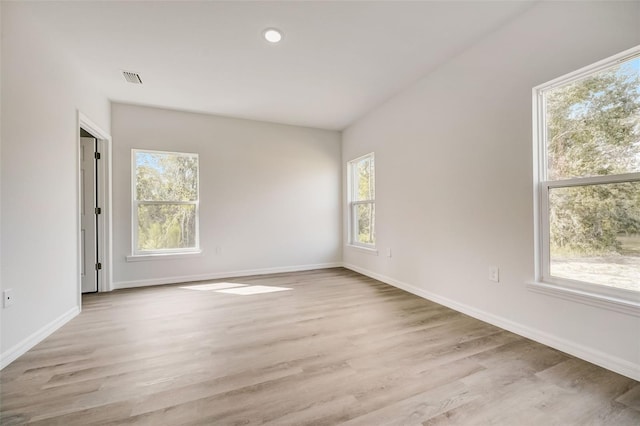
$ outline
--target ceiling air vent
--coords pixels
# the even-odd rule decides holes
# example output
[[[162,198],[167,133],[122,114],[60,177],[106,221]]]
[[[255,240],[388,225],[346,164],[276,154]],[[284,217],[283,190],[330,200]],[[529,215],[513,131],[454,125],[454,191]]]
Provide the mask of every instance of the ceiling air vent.
[[[142,84],[142,82],[141,78],[139,74],[134,72],[123,71],[123,74],[126,81],[130,83],[137,84]]]

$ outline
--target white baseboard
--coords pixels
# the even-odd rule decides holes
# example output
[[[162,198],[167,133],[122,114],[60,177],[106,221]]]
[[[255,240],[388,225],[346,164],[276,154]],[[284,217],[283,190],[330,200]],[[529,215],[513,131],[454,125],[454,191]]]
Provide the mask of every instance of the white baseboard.
[[[343,264],[343,267],[375,279],[470,316],[553,348],[638,381],[640,381],[640,365],[628,361],[570,341],[487,312],[455,301],[414,286],[351,264]]]
[[[80,313],[80,309],[76,306],[60,316],[51,322],[1,354],[0,355],[0,369],[4,368],[43,340],[68,322]]]
[[[329,263],[268,268],[221,272],[193,275],[165,277],[151,279],[128,281],[114,282],[112,285],[112,290],[159,285],[208,280],[241,277],[289,272],[295,272],[338,267],[342,267],[342,262],[334,262]]]

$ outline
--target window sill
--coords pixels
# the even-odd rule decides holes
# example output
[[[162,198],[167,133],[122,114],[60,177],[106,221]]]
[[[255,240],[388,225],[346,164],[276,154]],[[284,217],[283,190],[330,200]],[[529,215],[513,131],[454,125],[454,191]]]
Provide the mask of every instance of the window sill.
[[[161,260],[169,260],[182,259],[203,256],[203,250],[197,250],[193,251],[176,253],[158,253],[152,254],[132,255],[126,256],[126,261],[129,262],[152,261]]]
[[[347,244],[346,247],[354,251],[355,251],[371,255],[378,256],[378,250],[374,248],[370,248],[349,244]]]
[[[552,284],[536,281],[527,283],[527,288],[531,291],[546,295],[580,303],[605,309],[633,316],[640,317],[640,300],[636,301],[627,300],[614,297],[581,290],[573,289]]]

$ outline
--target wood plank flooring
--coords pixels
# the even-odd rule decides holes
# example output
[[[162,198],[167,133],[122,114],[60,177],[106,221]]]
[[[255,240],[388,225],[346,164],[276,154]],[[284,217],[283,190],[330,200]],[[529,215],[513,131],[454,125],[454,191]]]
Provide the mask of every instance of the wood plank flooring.
[[[84,296],[82,314],[0,372],[0,424],[84,425],[95,424],[180,425],[570,425],[640,425],[640,383],[350,271],[340,268],[234,279],[229,282],[291,288],[287,291],[249,295],[240,295],[185,289],[178,285],[151,287]]]

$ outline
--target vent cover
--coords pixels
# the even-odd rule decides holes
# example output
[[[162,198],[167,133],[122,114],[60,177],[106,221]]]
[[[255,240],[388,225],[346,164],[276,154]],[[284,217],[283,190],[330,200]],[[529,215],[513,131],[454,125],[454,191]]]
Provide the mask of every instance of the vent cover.
[[[142,81],[140,76],[138,73],[126,71],[122,71],[123,74],[126,81],[130,83],[137,84],[142,84]]]

